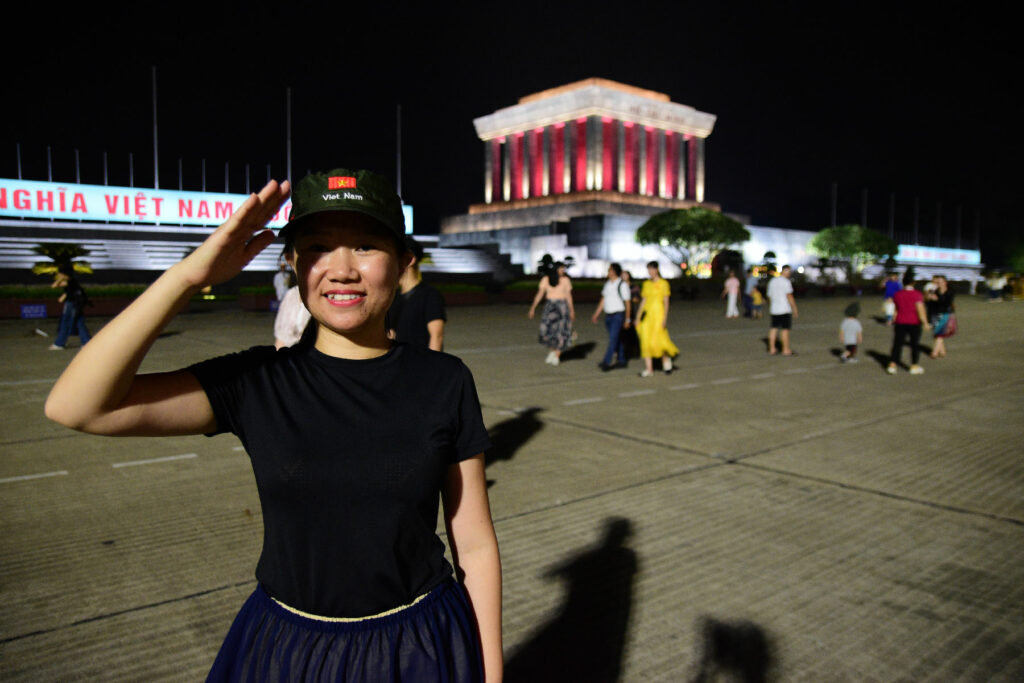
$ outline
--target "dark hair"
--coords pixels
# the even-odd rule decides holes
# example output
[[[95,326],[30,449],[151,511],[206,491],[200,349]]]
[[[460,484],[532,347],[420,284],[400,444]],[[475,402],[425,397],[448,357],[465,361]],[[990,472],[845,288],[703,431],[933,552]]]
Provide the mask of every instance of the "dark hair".
[[[547,275],[550,287],[557,287],[560,277],[558,270],[561,267],[565,267],[565,262],[557,261],[550,265]]]
[[[793,270],[789,264],[784,264],[786,265],[783,265],[779,272],[781,273],[783,271],[787,269]]]
[[[651,261],[646,264],[647,269],[648,268],[653,268],[660,273],[660,268],[658,262],[654,261]]]
[[[855,317],[859,314],[860,310],[860,304],[856,302],[849,304],[845,309],[843,314],[847,317]]]
[[[914,273],[909,270],[903,275],[902,282],[903,286],[912,285],[915,280]]]
[[[610,269],[615,272],[616,276],[621,277],[622,273],[622,268],[620,264],[615,262],[609,264]]]

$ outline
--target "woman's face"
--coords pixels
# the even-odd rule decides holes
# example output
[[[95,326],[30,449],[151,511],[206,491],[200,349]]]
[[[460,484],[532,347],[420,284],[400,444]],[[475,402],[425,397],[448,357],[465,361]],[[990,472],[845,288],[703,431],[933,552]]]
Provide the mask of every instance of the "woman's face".
[[[402,270],[408,265],[409,258],[399,259],[395,243],[386,230],[370,217],[355,212],[332,212],[312,216],[296,236],[289,262],[295,270],[302,299],[312,316],[320,325],[346,337],[383,332],[385,315],[392,302]]]
[[[659,268],[652,266],[648,266],[647,268],[649,275],[651,279],[655,279],[659,274]]]

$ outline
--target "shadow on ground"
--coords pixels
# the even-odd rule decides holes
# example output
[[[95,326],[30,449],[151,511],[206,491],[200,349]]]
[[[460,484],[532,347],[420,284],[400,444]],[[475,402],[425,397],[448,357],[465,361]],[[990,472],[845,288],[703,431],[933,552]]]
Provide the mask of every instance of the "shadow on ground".
[[[507,659],[504,679],[510,683],[581,681],[593,682],[618,681],[622,671],[624,649],[632,604],[633,584],[639,568],[636,553],[626,545],[632,533],[632,521],[624,518],[607,518],[604,523],[604,535],[596,547],[584,550],[544,573],[545,578],[561,578],[567,582],[567,596],[560,611],[529,640],[520,647]]]
[[[563,352],[560,356],[560,361],[564,362],[576,360],[584,360],[596,347],[596,342],[586,342],[577,345]]]
[[[699,636],[698,651],[700,655],[697,672],[691,683],[710,683],[724,679],[741,683],[763,683],[768,680],[774,657],[772,643],[767,633],[760,626],[748,621],[721,621],[708,617],[704,617],[698,630]]]
[[[511,460],[519,449],[543,428],[545,424],[536,416],[544,409],[537,407],[530,407],[520,411],[513,417],[503,421],[491,427],[488,431],[492,445],[485,455],[485,465],[490,465],[499,461]]]

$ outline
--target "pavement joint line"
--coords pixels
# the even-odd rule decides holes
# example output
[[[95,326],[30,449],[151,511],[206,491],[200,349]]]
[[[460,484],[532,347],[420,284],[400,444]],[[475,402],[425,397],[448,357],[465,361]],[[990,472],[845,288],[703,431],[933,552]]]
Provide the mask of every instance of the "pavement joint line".
[[[619,397],[624,398],[651,395],[656,393],[657,389],[645,389],[641,390],[638,390],[626,392],[622,392],[616,395]]]
[[[727,378],[723,378],[710,381],[712,385],[720,385],[733,383],[738,382],[742,379],[738,377],[729,377]]]
[[[67,475],[70,473],[64,470],[50,472],[16,476],[0,479],[0,484],[32,480],[51,477]]]
[[[1024,383],[1024,379],[1013,379],[998,385],[990,385],[975,391],[953,395],[927,403],[917,405],[900,412],[891,412],[887,414],[830,429],[816,431],[786,442],[772,445],[758,450],[736,455],[736,461],[744,460],[782,449],[811,440],[853,429],[856,429],[875,424],[897,417],[902,417],[932,410],[937,407],[956,401],[980,394]]]
[[[998,514],[965,508],[908,496],[877,489],[814,476],[782,469],[778,469],[764,464],[749,462],[739,462],[737,458],[727,463],[748,468],[832,486],[842,489],[876,495],[885,498],[902,501],[970,516],[980,517],[1024,527],[1024,519],[1003,516]]]
[[[699,388],[701,384],[697,383],[686,383],[688,384],[676,385],[667,388],[670,391],[685,390]]]
[[[749,375],[749,379],[766,379],[771,378],[775,376],[775,372],[768,372],[764,373],[760,373]]]
[[[563,406],[569,406],[586,404],[600,402],[606,400],[602,397],[590,397],[586,398],[564,401],[562,403]]]
[[[784,374],[799,374],[809,372],[808,368],[804,367],[799,367],[797,368],[792,368],[785,371],[784,370]]]
[[[0,381],[0,386],[17,386],[35,384],[48,384],[56,382],[56,378],[52,379],[39,379],[27,380],[5,381]]]
[[[116,463],[112,463],[112,468],[118,468],[145,465],[173,461],[198,458],[198,454],[194,453],[161,457],[149,459]]]
[[[0,644],[3,644],[35,636],[48,634],[103,620],[197,598],[219,592],[253,584],[255,579],[229,584],[177,597],[103,614],[96,615],[53,627],[16,635],[0,639]]]

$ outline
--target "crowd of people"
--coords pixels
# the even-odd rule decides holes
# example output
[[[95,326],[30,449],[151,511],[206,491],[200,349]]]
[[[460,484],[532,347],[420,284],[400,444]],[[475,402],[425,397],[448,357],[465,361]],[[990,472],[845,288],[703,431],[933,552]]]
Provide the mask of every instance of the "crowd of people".
[[[598,367],[603,371],[626,367],[631,356],[629,340],[632,334],[643,363],[640,377],[654,376],[654,359],[660,359],[662,372],[669,374],[679,350],[668,334],[667,323],[671,294],[668,282],[661,277],[658,263],[647,263],[648,277],[639,288],[632,283],[630,274],[618,262],[610,264],[597,306],[590,319],[596,324],[603,313],[609,343]],[[945,340],[958,331],[953,292],[946,277],[938,274],[920,291],[916,290],[913,268],[902,275],[894,272],[888,273],[883,284],[882,321],[893,328],[893,340],[886,372],[894,375],[901,366],[904,346],[910,349],[910,373],[916,375],[925,373],[919,362],[922,332],[929,329],[934,337],[929,356],[935,360],[946,356]],[[793,356],[790,332],[799,312],[791,280],[792,268],[786,264],[780,269],[768,268],[766,284],[753,268],[748,269],[745,281],[741,282],[734,269],[727,272],[720,298],[727,299],[725,318],[739,319],[738,302],[741,296],[746,318],[761,319],[763,305],[767,301],[770,320],[767,349],[769,355]],[[571,348],[576,336],[572,328],[575,320],[571,281],[565,263],[553,262],[541,279],[528,315],[532,319],[542,301],[544,308],[538,338],[549,350],[546,363],[558,365],[561,354]],[[857,348],[863,343],[863,327],[859,320],[860,304],[855,302],[846,307],[839,329],[839,360],[844,363],[857,363]]]

